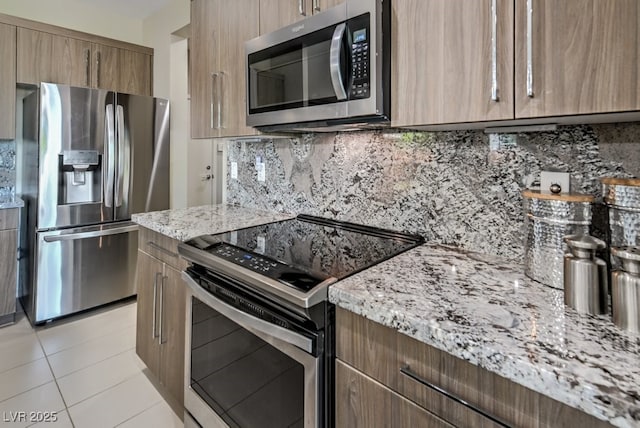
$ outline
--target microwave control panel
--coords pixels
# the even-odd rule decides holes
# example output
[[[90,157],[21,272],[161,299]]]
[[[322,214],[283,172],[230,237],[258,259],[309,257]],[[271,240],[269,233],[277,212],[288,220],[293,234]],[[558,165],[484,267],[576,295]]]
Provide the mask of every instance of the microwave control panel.
[[[368,25],[355,29],[352,33],[352,43],[351,47],[352,53],[351,59],[352,63],[352,72],[353,78],[350,96],[351,99],[367,98],[370,96],[370,50]]]

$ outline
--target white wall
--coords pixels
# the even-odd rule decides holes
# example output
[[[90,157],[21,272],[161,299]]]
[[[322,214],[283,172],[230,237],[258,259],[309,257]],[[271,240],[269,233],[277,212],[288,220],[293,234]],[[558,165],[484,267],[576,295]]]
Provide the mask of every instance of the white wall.
[[[142,20],[113,13],[108,7],[108,0],[104,1],[100,4],[91,4],[74,0],[0,0],[0,13],[46,23],[88,33],[133,43],[144,45]]]
[[[186,40],[181,40],[171,34],[190,23],[190,0],[170,0],[165,7],[145,19],[143,23],[144,45],[152,47],[154,51],[154,96],[171,99],[171,143],[170,170],[171,208],[179,208],[187,206],[187,146],[190,140],[189,116],[187,96],[187,63]]]

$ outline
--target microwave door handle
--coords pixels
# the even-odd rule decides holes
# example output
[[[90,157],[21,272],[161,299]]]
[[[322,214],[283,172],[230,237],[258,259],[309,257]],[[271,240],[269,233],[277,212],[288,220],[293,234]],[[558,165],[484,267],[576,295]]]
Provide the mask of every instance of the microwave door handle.
[[[346,23],[341,23],[335,28],[332,39],[330,50],[330,75],[335,94],[338,100],[345,100],[347,96],[343,81],[340,58],[341,56],[342,42],[346,29]]]

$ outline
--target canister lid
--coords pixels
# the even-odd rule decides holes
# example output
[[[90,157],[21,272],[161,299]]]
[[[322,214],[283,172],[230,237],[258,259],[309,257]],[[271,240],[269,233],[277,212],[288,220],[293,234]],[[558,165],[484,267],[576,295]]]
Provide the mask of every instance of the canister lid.
[[[565,242],[572,248],[580,249],[585,250],[594,250],[602,249],[606,247],[606,243],[599,239],[589,235],[577,234],[579,235],[568,235],[564,237]]]
[[[523,197],[528,198],[534,199],[555,200],[571,202],[582,202],[593,203],[595,199],[593,195],[576,193],[569,193],[565,194],[561,193],[556,194],[552,193],[542,192],[539,190],[534,190],[526,189],[522,191]]]
[[[622,263],[622,269],[627,272],[635,274],[640,274],[640,248],[628,246],[621,247],[611,247],[611,254],[616,257],[620,259]]]

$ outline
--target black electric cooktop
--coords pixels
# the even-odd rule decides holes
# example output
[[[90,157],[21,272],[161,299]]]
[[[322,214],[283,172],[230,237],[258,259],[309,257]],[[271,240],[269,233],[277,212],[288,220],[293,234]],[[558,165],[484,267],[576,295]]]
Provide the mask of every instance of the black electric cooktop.
[[[305,215],[300,215],[293,219],[240,229],[219,234],[203,235],[186,242],[186,244],[267,277],[305,292],[329,278],[341,279],[388,259],[400,253],[423,243],[424,239],[419,236]]]

